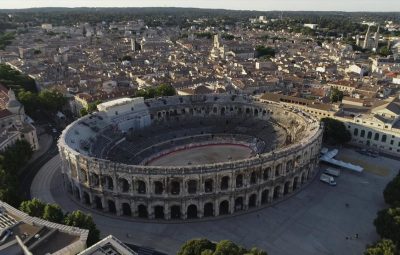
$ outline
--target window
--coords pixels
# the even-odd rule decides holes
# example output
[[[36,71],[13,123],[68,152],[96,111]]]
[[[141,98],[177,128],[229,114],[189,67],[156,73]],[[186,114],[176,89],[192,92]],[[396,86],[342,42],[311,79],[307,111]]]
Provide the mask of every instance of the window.
[[[386,142],[387,138],[387,135],[383,135],[381,139],[381,142]]]
[[[360,138],[361,136],[362,138],[365,137],[365,130],[361,130]]]
[[[394,141],[392,139],[390,142],[390,145],[393,145]]]
[[[375,133],[374,140],[378,141],[379,139],[379,133]]]
[[[372,137],[372,133],[373,132],[369,131],[367,137],[369,139],[373,138]]]
[[[355,135],[353,136],[358,136],[358,128],[355,128],[353,134]]]
[[[118,111],[115,111],[115,115],[118,115]]]

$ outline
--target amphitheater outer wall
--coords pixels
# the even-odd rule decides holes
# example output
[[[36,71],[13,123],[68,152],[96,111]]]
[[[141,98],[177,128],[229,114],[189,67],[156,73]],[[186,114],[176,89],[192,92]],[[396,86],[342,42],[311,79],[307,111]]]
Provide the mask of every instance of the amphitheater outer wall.
[[[157,219],[191,219],[226,215],[265,206],[299,189],[318,172],[319,155],[322,141],[322,128],[317,120],[310,116],[303,115],[288,108],[278,105],[264,104],[254,101],[246,100],[245,107],[252,107],[248,115],[256,117],[254,108],[267,114],[259,118],[270,120],[275,115],[283,114],[310,120],[308,128],[316,127],[308,132],[306,137],[288,146],[244,160],[196,166],[170,167],[134,165],[128,165],[100,158],[93,157],[72,148],[64,140],[69,128],[77,124],[80,120],[71,124],[64,132],[59,142],[59,148],[62,161],[62,171],[66,190],[76,199],[90,207],[114,214],[140,218]],[[162,121],[166,111],[174,110],[173,104],[165,107],[149,107],[152,115],[152,121]],[[231,103],[223,101],[211,104],[220,106]],[[195,114],[195,110],[189,110],[186,114]],[[212,114],[217,115],[222,112],[218,110]]]

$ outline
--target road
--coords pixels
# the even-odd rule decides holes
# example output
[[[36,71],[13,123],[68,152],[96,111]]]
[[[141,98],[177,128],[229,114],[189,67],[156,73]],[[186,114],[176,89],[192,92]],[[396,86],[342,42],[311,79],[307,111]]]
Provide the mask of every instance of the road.
[[[64,210],[69,211],[79,209],[92,214],[93,218],[101,232],[105,234],[112,234],[124,242],[147,247],[153,247],[168,254],[174,254],[186,240],[194,238],[205,237],[214,241],[229,239],[246,247],[256,246],[266,250],[268,254],[277,255],[305,254],[309,255],[334,254],[358,255],[363,253],[366,245],[375,242],[378,238],[373,223],[377,211],[385,206],[382,195],[382,191],[386,184],[397,174],[399,162],[388,158],[378,157],[379,164],[386,165],[390,170],[390,176],[379,176],[369,173],[364,173],[360,175],[344,172],[337,180],[338,185],[334,188],[317,181],[312,182],[307,188],[282,202],[261,210],[242,215],[205,221],[178,223],[158,222],[142,222],[129,218],[114,217],[82,206],[70,198],[63,189],[61,177],[57,163],[58,158],[54,158],[41,168],[39,177],[32,182],[32,196],[36,196],[48,202],[57,202]],[[358,239],[346,240],[346,237],[352,237],[356,234],[360,235]],[[355,157],[363,157],[355,153]],[[345,153],[351,155],[351,151]]]

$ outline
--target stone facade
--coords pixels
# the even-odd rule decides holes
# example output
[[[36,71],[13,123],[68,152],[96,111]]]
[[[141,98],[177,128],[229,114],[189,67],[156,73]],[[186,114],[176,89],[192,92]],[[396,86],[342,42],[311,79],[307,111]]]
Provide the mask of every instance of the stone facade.
[[[162,121],[173,116],[183,120],[200,113],[198,109],[203,108],[202,116],[229,114],[233,117],[241,114],[251,118],[257,118],[267,122],[273,122],[286,128],[288,133],[292,133],[291,143],[271,151],[257,155],[248,159],[214,164],[170,167],[137,165],[128,165],[91,155],[90,152],[80,153],[78,149],[68,141],[70,132],[75,132],[82,119],[70,125],[63,133],[59,142],[63,176],[66,188],[75,198],[92,207],[118,215],[154,219],[191,219],[231,214],[267,205],[298,189],[316,174],[322,138],[322,129],[318,120],[310,115],[274,104],[264,104],[245,97],[219,96],[209,95],[201,98],[189,97],[177,97],[163,98],[163,103],[159,104],[155,99],[145,101],[152,122]],[[293,120],[297,127],[291,127]],[[91,137],[83,137],[88,140],[93,141]],[[182,108],[188,109],[182,112]]]

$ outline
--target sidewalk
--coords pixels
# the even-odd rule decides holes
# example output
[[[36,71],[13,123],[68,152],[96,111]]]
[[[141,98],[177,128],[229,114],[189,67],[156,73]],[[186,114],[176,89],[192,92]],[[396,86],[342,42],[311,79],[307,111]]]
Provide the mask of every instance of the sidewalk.
[[[28,164],[33,162],[48,151],[51,146],[53,142],[53,137],[50,135],[46,133],[42,133],[41,135],[38,135],[39,145],[39,150],[35,151],[32,156],[32,157],[28,162]]]

